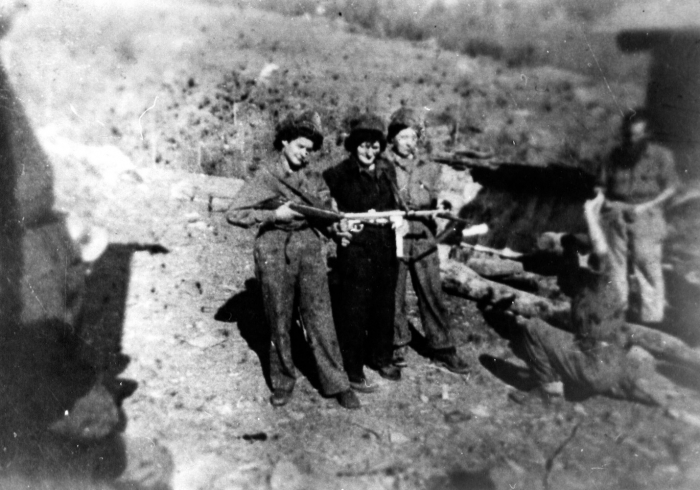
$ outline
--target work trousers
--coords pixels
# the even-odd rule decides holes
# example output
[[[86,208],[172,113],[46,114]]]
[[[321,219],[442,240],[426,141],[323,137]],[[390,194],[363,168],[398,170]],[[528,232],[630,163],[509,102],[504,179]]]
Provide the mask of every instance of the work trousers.
[[[573,334],[559,330],[539,319],[525,319],[524,345],[528,364],[537,382],[541,384],[561,381],[578,395],[589,396],[596,394],[605,394],[623,399],[635,391],[636,382],[640,374],[640,366],[633,360],[626,357],[626,351],[615,344],[597,343],[589,351],[584,351],[576,340]]]
[[[666,232],[666,226],[662,210],[653,208],[636,215],[624,210],[625,204],[608,201],[603,208],[602,217],[603,228],[610,248],[611,266],[611,277],[614,285],[630,312],[632,321],[651,322],[660,322],[664,319],[665,293],[662,265],[662,247]],[[638,296],[633,296],[630,302],[630,289],[638,291]],[[635,287],[629,288],[632,280]]]
[[[397,267],[394,233],[389,227],[366,227],[356,239],[347,246],[338,248],[337,257],[337,268],[339,283],[337,310],[338,336],[345,367],[351,381],[359,381],[364,378],[363,365],[368,364],[374,368],[387,366],[391,363],[393,348],[394,307]]]
[[[454,343],[451,337],[447,311],[443,298],[437,250],[431,252],[415,262],[411,261],[411,257],[419,257],[434,245],[434,235],[423,222],[411,222],[411,232],[404,238],[404,254],[408,262],[399,261],[395,302],[394,347],[398,348],[409,344],[411,340],[411,334],[408,323],[406,298],[407,280],[409,273],[418,301],[419,312],[424,333],[430,350],[451,350],[455,348]]]
[[[261,285],[265,314],[271,332],[270,373],[272,388],[291,391],[296,381],[296,371],[292,358],[290,331],[296,318],[300,320],[317,367],[320,386],[323,395],[334,395],[350,388],[343,365],[333,320],[324,254],[321,240],[311,228],[294,231],[269,230],[258,237],[255,242],[254,255],[257,279]]]

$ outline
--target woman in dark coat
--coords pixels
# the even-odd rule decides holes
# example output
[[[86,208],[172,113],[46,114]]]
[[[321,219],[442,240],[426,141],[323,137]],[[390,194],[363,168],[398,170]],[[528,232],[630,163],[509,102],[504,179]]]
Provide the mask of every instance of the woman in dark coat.
[[[377,387],[366,379],[363,368],[365,364],[377,371],[380,376],[392,380],[400,380],[400,370],[392,365],[393,324],[394,320],[394,294],[398,270],[395,236],[390,224],[366,223],[361,230],[353,234],[349,244],[337,248],[337,271],[340,282],[336,306],[336,325],[344,364],[352,388],[361,392],[375,392]],[[324,177],[340,212],[388,211],[398,209],[395,193],[395,176],[394,167],[378,158],[386,145],[384,122],[374,114],[364,114],[354,121],[350,133],[345,142],[348,158],[325,172]]]

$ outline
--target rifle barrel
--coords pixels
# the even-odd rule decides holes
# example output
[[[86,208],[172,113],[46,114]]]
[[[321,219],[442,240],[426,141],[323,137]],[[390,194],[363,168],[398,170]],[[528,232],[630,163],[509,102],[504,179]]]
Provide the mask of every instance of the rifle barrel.
[[[343,213],[343,217],[352,220],[365,220],[388,219],[395,217],[402,217],[406,219],[426,217],[435,217],[470,225],[471,222],[453,215],[447,212],[439,210],[411,210],[407,211],[397,210],[392,210],[390,211],[379,211],[359,213]]]

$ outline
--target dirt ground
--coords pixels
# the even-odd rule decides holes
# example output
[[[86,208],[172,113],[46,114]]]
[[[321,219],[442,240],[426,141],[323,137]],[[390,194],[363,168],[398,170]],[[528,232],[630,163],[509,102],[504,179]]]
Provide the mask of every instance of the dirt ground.
[[[300,377],[291,404],[272,409],[261,357],[268,344],[253,277],[252,248],[255,231],[229,227],[219,209],[220,199],[233,194],[253,158],[264,158],[266,149],[250,145],[270,132],[270,114],[316,101],[332,129],[340,128],[343,109],[358,99],[374,103],[385,113],[405,98],[443,113],[462,107],[459,87],[469,81],[475,129],[461,137],[492,146],[514,132],[529,137],[524,158],[545,159],[558,130],[580,135],[566,143],[579,155],[608,144],[618,105],[633,105],[642,95],[640,87],[615,87],[620,94],[606,93],[601,82],[549,69],[524,73],[512,72],[485,60],[475,60],[395,41],[379,41],[338,31],[338,26],[306,19],[287,20],[275,15],[206,2],[185,4],[164,1],[150,8],[127,2],[127,9],[97,8],[90,2],[40,3],[46,8],[27,11],[3,44],[3,61],[49,154],[54,158],[58,206],[108,230],[119,259],[104,272],[114,281],[111,299],[121,315],[122,349],[133,360],[124,375],[138,381],[140,387],[125,403],[128,436],[160,441],[175,459],[174,489],[430,489],[691,489],[700,488],[700,431],[665,416],[661,410],[603,398],[572,401],[557,407],[515,404],[507,393],[529,387],[524,365],[483,319],[475,305],[461,298],[447,298],[459,348],[474,367],[470,375],[456,375],[434,365],[412,349],[401,382],[378,381],[381,391],[360,397],[364,408],[350,413],[317,393],[299,348]],[[697,375],[665,368],[679,386],[673,404],[700,412]],[[240,92],[270,62],[278,64],[288,80],[242,98]],[[539,80],[548,93],[516,87],[526,80]],[[514,98],[515,107],[491,97],[498,91]],[[411,320],[420,331],[414,296],[410,296]],[[321,156],[331,158],[341,151],[328,142]],[[245,116],[234,118],[233,93]],[[457,192],[469,178],[455,174]],[[205,176],[197,170],[213,170],[226,177]],[[223,74],[238,72],[238,85]]]

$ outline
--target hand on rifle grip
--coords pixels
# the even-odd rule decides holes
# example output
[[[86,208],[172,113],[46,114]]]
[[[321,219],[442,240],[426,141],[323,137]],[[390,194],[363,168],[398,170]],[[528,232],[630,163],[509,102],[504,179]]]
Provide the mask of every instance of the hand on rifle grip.
[[[410,225],[408,221],[401,216],[396,217],[392,217],[390,220],[395,231],[396,235],[402,237],[402,238],[410,232]]]
[[[357,220],[348,220],[348,230],[352,233],[357,233],[361,232],[364,228],[364,224],[361,221]]]
[[[352,233],[347,219],[343,219],[333,224],[333,230],[337,239],[339,239],[340,245],[344,247],[348,245],[352,238]]]
[[[451,212],[453,208],[453,206],[451,202],[446,200],[442,200],[439,204],[437,208],[439,211],[446,212]]]

